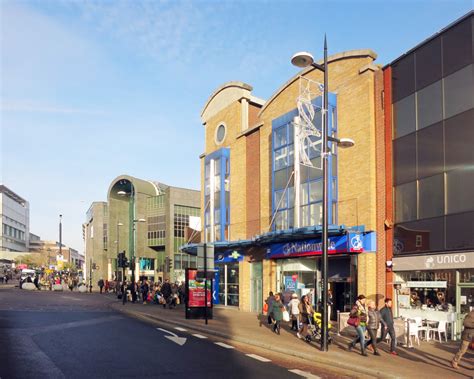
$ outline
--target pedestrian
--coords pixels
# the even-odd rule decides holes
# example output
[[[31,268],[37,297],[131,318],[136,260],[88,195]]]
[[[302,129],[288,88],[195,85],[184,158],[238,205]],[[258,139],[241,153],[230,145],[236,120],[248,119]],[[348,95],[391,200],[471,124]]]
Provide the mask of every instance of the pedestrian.
[[[274,332],[279,335],[280,333],[280,324],[283,318],[283,310],[285,309],[284,305],[281,300],[281,296],[278,292],[274,297],[274,301],[272,302],[272,306],[271,311],[274,322],[273,329],[272,327],[273,332]]]
[[[35,286],[38,290],[40,290],[39,281],[39,277],[40,276],[36,275],[33,282]]]
[[[100,294],[102,294],[103,289],[104,285],[104,281],[102,278],[98,281],[98,285],[100,290]]]
[[[301,325],[299,330],[297,333],[297,338],[303,338],[309,342],[310,340],[310,336],[308,333],[308,327],[310,323],[310,318],[313,318],[314,310],[307,295],[303,295],[300,302],[299,307],[299,311],[300,321]]]
[[[127,300],[127,287],[126,280],[125,277],[121,284],[120,288],[122,299],[122,303],[124,306]]]
[[[163,297],[164,297],[165,302],[163,305],[164,308],[166,308],[166,304],[168,304],[170,309],[171,309],[171,295],[172,291],[171,286],[169,282],[169,279],[166,279],[161,288],[161,292]]]
[[[380,322],[380,315],[377,309],[374,301],[370,301],[368,305],[368,314],[367,329],[370,339],[367,343],[366,346],[372,345],[375,356],[381,356],[377,349],[377,333]]]
[[[291,330],[297,331],[298,332],[299,327],[298,323],[299,319],[299,307],[300,301],[296,293],[291,294],[291,299],[288,305],[289,306],[289,310],[290,316],[292,323]]]
[[[68,280],[68,286],[71,292],[73,291],[74,287],[74,282],[71,276]]]
[[[106,294],[109,292],[109,282],[106,278],[105,283],[104,290]]]
[[[272,306],[275,299],[274,295],[272,291],[270,291],[269,294],[268,298],[265,301],[268,307],[267,316],[268,323],[270,326],[273,322],[272,313]]]
[[[348,350],[350,351],[354,348],[357,343],[360,343],[361,351],[361,355],[367,356],[365,349],[365,334],[367,319],[366,298],[364,295],[359,295],[356,302],[352,308],[350,314],[350,320],[353,319],[352,324],[355,328],[357,333],[357,337],[353,341],[348,344]]]
[[[141,289],[143,304],[146,304],[147,302],[148,297],[149,287],[147,280],[143,280],[142,282]]]
[[[393,355],[398,355],[396,351],[396,336],[394,326],[393,316],[392,309],[392,299],[386,297],[384,307],[381,308],[380,312],[380,318],[382,325],[382,330],[381,337],[378,341],[384,341],[388,333],[390,336],[391,341],[390,346],[390,353]]]
[[[467,352],[469,345],[474,339],[474,310],[471,310],[469,314],[464,318],[463,325],[464,329],[461,335],[461,343],[459,348],[452,360],[451,365],[453,368],[458,369],[458,365],[463,356]]]

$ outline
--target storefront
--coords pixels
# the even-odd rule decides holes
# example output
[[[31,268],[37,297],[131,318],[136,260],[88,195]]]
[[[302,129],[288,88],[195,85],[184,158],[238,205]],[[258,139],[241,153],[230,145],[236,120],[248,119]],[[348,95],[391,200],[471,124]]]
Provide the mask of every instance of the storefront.
[[[215,254],[215,267],[216,271],[215,280],[215,287],[218,292],[216,297],[214,295],[214,304],[218,304],[226,306],[239,306],[239,264],[243,259],[243,255],[236,250],[233,251],[221,252]]]
[[[396,287],[396,311],[399,316],[410,317],[415,312],[422,311],[426,318],[435,320],[442,319],[455,322],[456,328],[455,333],[458,337],[461,330],[462,320],[467,312],[474,310],[474,252],[460,252],[428,255],[393,258],[393,269],[395,274],[394,283]]]
[[[309,239],[300,241],[295,241],[270,245],[267,250],[267,259],[275,259],[277,263],[277,278],[276,288],[283,293],[284,300],[288,300],[292,293],[297,293],[298,297],[308,294],[313,304],[318,306],[322,295],[322,245],[320,239]],[[333,304],[331,308],[331,318],[335,320],[337,311],[344,312],[349,311],[357,296],[357,262],[358,254],[364,251],[363,242],[364,236],[360,234],[344,234],[337,236],[332,236],[329,240],[328,251],[329,257],[328,276],[330,296]]]

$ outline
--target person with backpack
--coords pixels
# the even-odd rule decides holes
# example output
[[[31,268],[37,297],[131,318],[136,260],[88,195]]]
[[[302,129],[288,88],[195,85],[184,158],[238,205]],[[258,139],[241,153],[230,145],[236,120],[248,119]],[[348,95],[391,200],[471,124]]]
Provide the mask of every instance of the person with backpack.
[[[364,295],[359,295],[356,302],[351,310],[349,319],[348,324],[352,326],[356,329],[357,336],[354,340],[350,342],[348,346],[348,350],[350,351],[354,348],[357,343],[360,343],[361,351],[361,356],[367,356],[365,348],[365,334],[367,319],[366,298]]]

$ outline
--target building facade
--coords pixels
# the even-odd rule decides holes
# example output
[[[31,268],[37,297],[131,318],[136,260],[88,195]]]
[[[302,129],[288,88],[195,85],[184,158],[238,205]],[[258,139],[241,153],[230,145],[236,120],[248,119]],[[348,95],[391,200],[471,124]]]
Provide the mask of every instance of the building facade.
[[[268,101],[253,97],[251,85],[235,82],[224,84],[212,94],[205,106],[201,115],[205,130],[205,151],[201,158],[202,184],[202,214],[204,226],[204,241],[214,244],[218,277],[219,297],[214,301],[226,305],[234,305],[245,311],[261,311],[263,297],[270,291],[295,291],[299,294],[311,293],[314,303],[319,302],[321,290],[321,229],[322,173],[320,168],[320,153],[302,142],[295,131],[295,116],[299,115],[297,102],[302,86],[316,84],[316,89],[323,80],[321,73],[311,67],[300,72],[279,88]],[[374,299],[384,296],[385,276],[377,277],[376,231],[379,227],[376,220],[377,197],[383,187],[377,180],[377,143],[383,130],[377,130],[375,116],[376,101],[382,91],[380,68],[373,63],[377,56],[372,50],[356,50],[329,56],[329,124],[331,136],[350,137],[356,141],[356,147],[345,151],[332,145],[329,160],[331,183],[329,194],[330,245],[330,288],[338,302],[333,310],[345,311],[360,292]],[[310,99],[316,112],[314,122],[321,124],[321,96],[316,95]],[[301,164],[296,155],[301,153],[304,148],[314,167]]]
[[[29,247],[29,203],[23,198],[4,185],[0,185],[0,214],[2,222],[2,227],[0,230],[0,251],[23,252],[28,251]]]
[[[133,273],[136,280],[147,278],[154,281],[168,278],[175,282],[184,280],[184,268],[196,266],[196,258],[180,252],[180,246],[186,244],[191,236],[188,232],[191,229],[200,231],[200,200],[199,191],[169,186],[161,183],[144,180],[125,175],[113,179],[108,191],[108,201],[93,203],[88,213],[87,221],[84,225],[84,231],[86,250],[86,266],[93,262],[93,286],[99,278],[111,280],[117,278],[122,279],[124,273],[129,280],[133,274],[131,266],[122,271],[117,265],[117,254],[124,251],[129,262],[133,262]]]
[[[474,79],[474,13],[471,12],[406,53],[384,68],[385,100],[385,119],[387,156],[386,187],[386,210],[391,226],[387,231],[387,241],[394,241],[387,244],[388,260],[393,263],[393,272],[387,272],[387,281],[397,288],[400,312],[418,302],[423,306],[440,305],[446,304],[454,309],[458,318],[474,308],[474,201],[469,191],[474,185]]]

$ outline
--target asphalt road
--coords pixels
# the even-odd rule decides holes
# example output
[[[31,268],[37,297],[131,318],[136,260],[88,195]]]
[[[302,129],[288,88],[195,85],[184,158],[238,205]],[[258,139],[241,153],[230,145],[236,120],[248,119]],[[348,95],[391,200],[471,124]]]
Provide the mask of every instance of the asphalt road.
[[[61,292],[30,292],[16,288],[6,289],[0,287],[0,378],[101,378],[134,377],[149,378],[158,377],[195,378],[296,378],[300,376],[271,362],[262,361],[259,355],[250,356],[219,342],[199,338],[165,326],[160,330],[153,326],[122,315],[109,309],[103,296]],[[166,337],[174,338],[176,342]]]

